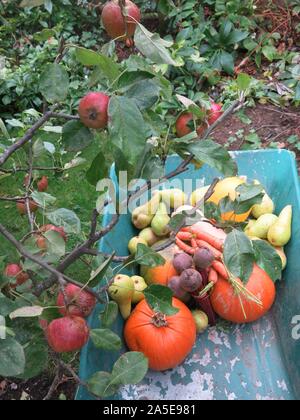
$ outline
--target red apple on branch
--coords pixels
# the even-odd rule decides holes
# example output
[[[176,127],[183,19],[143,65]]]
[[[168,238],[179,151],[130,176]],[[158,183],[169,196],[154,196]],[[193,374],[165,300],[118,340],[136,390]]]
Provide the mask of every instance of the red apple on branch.
[[[89,293],[77,286],[72,284],[68,284],[65,288],[64,292],[65,296],[62,294],[64,293],[60,292],[57,299],[57,305],[61,314],[64,315],[69,315],[83,317],[85,318],[89,316],[93,310],[96,304],[96,299],[93,295]],[[66,307],[65,301],[65,297],[67,299],[68,307]]]
[[[27,281],[29,280],[29,275],[25,272],[24,272],[22,267],[18,264],[17,264],[12,263],[7,265],[4,271],[4,275],[9,278],[14,280],[16,281],[10,283],[11,287],[15,288],[23,284]]]
[[[110,98],[105,94],[101,92],[91,92],[81,99],[79,106],[78,112],[81,120],[83,124],[87,127],[95,129],[102,129],[106,127],[108,122],[108,106]]]

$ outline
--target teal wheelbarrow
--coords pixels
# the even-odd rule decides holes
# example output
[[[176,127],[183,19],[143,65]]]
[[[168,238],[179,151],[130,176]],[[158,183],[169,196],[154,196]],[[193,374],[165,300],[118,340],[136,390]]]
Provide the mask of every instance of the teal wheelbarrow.
[[[238,164],[239,175],[246,175],[252,179],[259,179],[266,187],[277,206],[276,213],[288,204],[292,204],[294,209],[293,228],[293,238],[286,248],[288,264],[282,279],[277,285],[277,297],[276,302],[269,314],[259,321],[248,325],[232,325],[224,329],[219,326],[210,328],[205,334],[199,336],[192,352],[181,366],[173,370],[160,373],[150,371],[140,384],[125,386],[114,396],[114,400],[298,400],[300,396],[300,191],[296,164],[294,154],[285,150],[265,150],[261,151],[237,152],[232,155]],[[82,351],[80,366],[80,376],[84,381],[98,371],[110,371],[114,363],[126,349],[125,345],[121,353],[97,350],[91,340]],[[118,225],[103,240],[100,245],[101,251],[111,253],[113,249],[119,255],[127,255],[127,244],[130,238],[136,234],[130,220],[130,215],[123,215]],[[203,179],[205,184],[211,183],[214,178],[221,175],[207,165],[196,171],[192,167],[178,178]],[[100,304],[89,319],[91,328],[99,328]],[[172,155],[166,163],[166,173],[178,166],[180,158]],[[93,398],[84,387],[79,387],[77,394],[77,400],[88,400]],[[123,321],[120,317],[114,326],[115,332],[122,335]],[[104,218],[105,226],[109,221],[111,216],[107,214]]]

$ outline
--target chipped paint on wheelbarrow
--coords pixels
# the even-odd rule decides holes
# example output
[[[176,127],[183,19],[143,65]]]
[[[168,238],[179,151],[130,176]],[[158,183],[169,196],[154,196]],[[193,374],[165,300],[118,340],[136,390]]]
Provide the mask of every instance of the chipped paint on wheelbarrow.
[[[277,284],[277,300],[270,313],[257,323],[241,326],[222,324],[199,336],[192,352],[182,365],[173,370],[160,373],[150,371],[141,384],[122,387],[114,399],[139,400],[237,400],[294,400],[300,398],[300,344],[293,323],[294,316],[300,315],[300,196],[297,171],[294,155],[286,150],[237,152],[233,154],[239,168],[239,173],[261,181],[265,186],[277,205],[277,213],[287,204],[292,204],[294,209],[293,228],[293,239],[286,248],[288,259],[288,266],[284,273],[283,280]],[[120,354],[97,350],[90,341],[81,354],[80,377],[85,380],[97,371],[109,371]],[[100,244],[102,251],[109,252],[115,250],[118,255],[127,255],[127,241],[136,233],[128,216],[122,216],[119,224]],[[178,178],[204,179],[206,185],[219,173],[206,166],[197,172],[191,167],[187,173],[183,174]],[[100,304],[89,319],[90,325],[94,328],[99,328],[99,313],[101,309]],[[179,157],[172,156],[166,162],[167,173],[179,163]],[[77,392],[77,399],[82,400],[93,399],[82,386]],[[113,329],[122,335],[123,323],[120,317]],[[109,222],[110,216],[106,215],[104,219],[105,225]]]

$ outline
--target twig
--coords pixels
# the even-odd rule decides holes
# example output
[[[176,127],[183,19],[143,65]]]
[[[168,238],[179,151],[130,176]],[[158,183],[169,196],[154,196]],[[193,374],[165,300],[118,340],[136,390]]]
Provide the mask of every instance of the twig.
[[[47,394],[44,398],[43,400],[48,401],[46,400],[51,400],[52,397],[60,383],[63,375],[62,370],[60,364],[59,364],[57,368],[57,372],[50,388]]]
[[[58,105],[54,105],[51,111],[46,112],[27,132],[24,136],[13,144],[13,145],[6,149],[0,157],[0,166],[1,166],[8,160],[11,155],[21,148],[32,139],[37,130],[39,130],[52,116],[53,111],[58,107]]]
[[[25,249],[21,243],[17,241],[13,235],[9,232],[7,230],[1,223],[0,225],[0,233],[10,242],[11,242],[22,256],[32,261],[52,274],[56,279],[53,284],[55,284],[57,281],[60,282],[62,278],[68,282],[73,284],[81,288],[84,287],[84,289],[95,296],[98,300],[98,301],[103,303],[103,301],[99,295],[92,289],[83,285],[83,284],[72,279],[56,269],[38,257],[33,255]]]
[[[1,197],[0,195],[0,201],[14,202],[18,202],[22,201],[26,199],[26,196],[22,197]]]
[[[29,167],[24,168],[20,167],[15,167],[17,168],[9,169],[0,168],[0,173],[14,174],[18,172],[26,172],[26,174],[29,170]],[[64,171],[64,168],[58,167],[49,167],[37,166],[33,166],[33,171],[53,171],[60,172]]]
[[[60,119],[71,120],[78,120],[81,118],[77,115],[73,115],[62,113],[58,113],[52,112],[51,117]]]

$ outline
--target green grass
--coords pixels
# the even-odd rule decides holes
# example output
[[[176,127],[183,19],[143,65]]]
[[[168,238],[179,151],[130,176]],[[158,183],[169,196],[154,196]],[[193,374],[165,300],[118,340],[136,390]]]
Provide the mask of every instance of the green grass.
[[[49,188],[47,192],[57,198],[56,208],[67,208],[75,212],[81,221],[84,234],[88,234],[90,225],[90,219],[92,211],[95,206],[97,195],[94,187],[87,182],[85,175],[86,170],[98,150],[98,146],[95,142],[85,153],[85,157],[88,162],[86,167],[76,168],[64,173],[63,175],[47,174],[49,178]],[[29,230],[28,220],[26,216],[21,217],[17,211],[15,203],[12,203],[0,201],[0,220],[17,239],[21,239]],[[24,173],[18,174],[0,180],[0,195],[4,195],[13,196],[22,194]],[[19,256],[13,246],[1,236],[0,241],[0,256],[6,256],[8,262],[14,262],[19,260]],[[77,280],[84,282],[89,274],[88,266],[84,262],[78,261],[67,272]],[[68,239],[67,247],[69,251],[75,247],[81,239],[71,235]],[[41,224],[49,223],[44,217],[40,209],[36,220]]]

